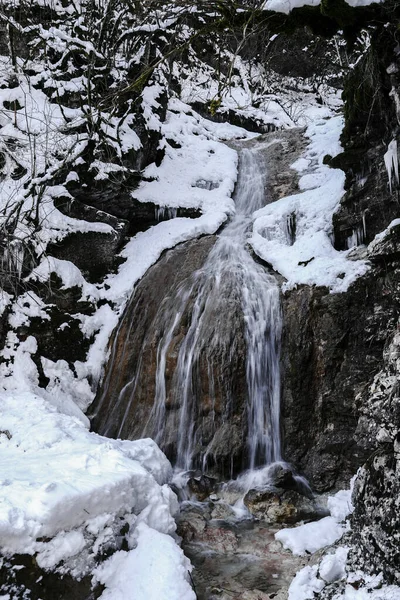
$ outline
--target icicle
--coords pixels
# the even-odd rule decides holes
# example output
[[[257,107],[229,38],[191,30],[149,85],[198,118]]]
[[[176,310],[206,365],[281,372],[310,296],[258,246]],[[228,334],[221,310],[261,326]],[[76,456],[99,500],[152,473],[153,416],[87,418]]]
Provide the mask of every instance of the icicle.
[[[172,207],[160,206],[155,208],[155,217],[157,221],[162,221],[172,219],[177,217],[177,212],[178,214],[177,208]]]
[[[362,226],[363,240],[364,244],[367,238],[367,234],[366,215],[366,211],[364,210],[362,214]]]
[[[399,183],[399,167],[397,149],[397,142],[394,138],[388,145],[388,149],[384,156],[384,161],[388,176],[389,182],[390,193],[392,193],[392,178],[394,173],[395,180],[398,185]]]

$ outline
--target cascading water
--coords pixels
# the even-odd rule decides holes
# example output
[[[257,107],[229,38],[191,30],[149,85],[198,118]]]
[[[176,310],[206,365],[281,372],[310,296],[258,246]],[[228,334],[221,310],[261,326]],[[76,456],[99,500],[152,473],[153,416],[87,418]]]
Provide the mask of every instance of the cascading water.
[[[240,158],[240,174],[235,196],[236,213],[219,237],[202,269],[195,272],[192,277],[181,285],[175,298],[170,298],[161,308],[167,326],[157,355],[156,396],[151,417],[155,420],[156,441],[161,441],[165,414],[166,389],[165,380],[166,354],[189,298],[195,291],[196,297],[190,326],[179,352],[176,372],[177,384],[175,393],[181,400],[181,410],[178,434],[177,457],[177,466],[188,470],[193,466],[192,458],[196,435],[193,416],[194,406],[193,381],[199,356],[203,349],[201,336],[203,321],[208,319],[217,295],[221,294],[221,287],[227,285],[236,293],[240,295],[245,323],[247,350],[246,375],[248,391],[248,426],[249,468],[253,468],[258,464],[267,464],[280,459],[280,435],[279,430],[280,386],[279,351],[281,332],[281,321],[279,291],[275,278],[255,262],[246,248],[246,237],[252,213],[264,204],[265,179],[255,153],[247,149],[242,151]],[[218,327],[214,334],[218,338]],[[218,340],[211,340],[214,346]]]
[[[153,437],[162,448],[166,446],[167,423],[171,416],[171,407],[180,406],[176,412],[174,430],[176,439],[174,459],[178,468],[186,469],[201,466],[205,469],[214,444],[202,444],[201,436],[205,434],[196,425],[199,412],[199,397],[206,398],[211,419],[208,426],[213,430],[217,416],[223,423],[228,421],[237,404],[237,390],[231,388],[229,383],[230,375],[218,372],[216,364],[229,365],[234,363],[238,349],[235,343],[236,331],[229,331],[231,314],[239,307],[245,343],[245,379],[244,392],[247,396],[246,416],[244,422],[247,427],[247,464],[241,465],[250,469],[281,460],[279,415],[280,409],[280,342],[282,325],[279,292],[276,280],[263,266],[255,262],[247,247],[247,237],[253,212],[265,204],[265,177],[260,155],[256,150],[244,149],[240,152],[239,177],[235,192],[236,213],[219,236],[202,266],[172,288],[160,303],[151,324],[153,339],[157,339],[154,401],[141,425],[140,435]],[[97,429],[105,435],[126,436],[143,367],[144,346],[152,346],[147,333],[133,374],[120,390],[112,412],[114,416]],[[114,349],[111,361],[124,362],[125,346],[118,360]],[[105,385],[99,408],[112,385],[109,381]],[[116,414],[119,421],[116,428]],[[132,323],[126,326],[130,330]]]

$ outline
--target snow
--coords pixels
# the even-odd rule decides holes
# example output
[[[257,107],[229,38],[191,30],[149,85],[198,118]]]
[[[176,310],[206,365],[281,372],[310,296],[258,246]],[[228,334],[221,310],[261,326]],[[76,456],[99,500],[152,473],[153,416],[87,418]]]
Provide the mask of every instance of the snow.
[[[233,137],[249,137],[244,130],[226,124],[222,127],[218,124],[212,124],[193,112],[189,106],[176,99],[171,99],[166,121],[162,126],[162,131],[167,141],[164,159],[158,168],[154,163],[144,170],[144,177],[152,181],[143,181],[133,195],[141,202],[152,202],[162,206],[175,207],[198,208],[204,213],[217,212],[231,213],[233,209],[232,195],[237,174],[237,153],[220,142],[221,139],[229,139]],[[215,188],[210,190],[197,186],[198,181],[209,181]],[[172,147],[167,140],[174,141],[179,148]]]
[[[116,553],[95,571],[95,580],[105,585],[106,590],[100,595],[101,600],[195,600],[196,596],[189,583],[189,575],[191,568],[189,561],[171,537],[151,529],[144,524],[140,524],[136,529],[137,537],[137,547],[129,552],[120,551]]]
[[[336,519],[339,523],[343,521],[353,512],[354,508],[351,500],[353,487],[356,477],[355,475],[350,482],[350,489],[346,490],[341,490],[334,495],[328,497],[327,505],[332,517]]]
[[[346,526],[339,523],[333,517],[329,516],[318,521],[307,523],[291,529],[283,529],[275,534],[275,538],[282,543],[283,547],[292,551],[293,554],[303,556],[308,553],[313,553],[322,548],[331,545],[341,538],[346,530]]]
[[[339,547],[333,554],[329,554],[324,557],[319,565],[307,566],[298,571],[289,588],[288,593],[288,600],[311,600],[315,598],[315,594],[321,591],[327,584],[344,579],[346,575],[345,567],[347,558],[348,551],[348,547]]]
[[[81,544],[77,535],[63,535],[54,542],[54,548],[43,549],[36,538],[56,536],[61,533],[71,531],[100,515],[134,513],[138,520],[164,533],[172,533],[175,529],[173,514],[176,510],[176,497],[165,484],[172,475],[170,463],[152,440],[128,441],[111,440],[88,431],[85,419],[76,414],[64,414],[65,406],[54,402],[52,389],[47,392],[39,388],[37,370],[31,356],[38,346],[32,336],[12,350],[12,334],[9,334],[8,355],[14,354],[13,373],[9,373],[5,364],[1,365],[0,407],[2,418],[0,441],[0,547],[3,552],[33,553],[40,551],[45,565],[51,560],[50,554],[58,559],[60,552],[76,552]],[[44,364],[48,372],[57,365]]]
[[[10,304],[12,299],[12,296],[8,293],[1,289],[0,290],[0,317],[2,316],[6,309]]]
[[[319,574],[322,579],[328,583],[344,579],[346,576],[346,564],[348,552],[348,547],[338,547],[334,554],[329,554],[324,556],[319,566]]]
[[[344,192],[344,173],[340,170],[330,168],[322,163],[326,153],[335,156],[341,150],[339,139],[343,124],[342,116],[333,116],[327,107],[321,107],[314,115],[313,119],[307,129],[306,134],[311,140],[303,156],[291,166],[301,174],[299,182],[300,193],[289,196],[272,203],[254,213],[253,233],[249,241],[256,253],[287,279],[282,290],[292,289],[300,284],[327,286],[331,292],[344,292],[360,276],[366,273],[369,267],[367,262],[362,260],[351,260],[347,258],[348,251],[343,252],[335,250],[332,244],[332,218],[339,205]],[[288,231],[288,222],[295,219],[295,236],[293,241]]]
[[[62,283],[61,289],[71,288],[76,286],[82,288],[82,300],[94,300],[98,299],[100,295],[98,290],[95,285],[88,283],[84,278],[81,272],[71,261],[58,259],[51,256],[47,256],[42,259],[39,265],[35,267],[27,279],[27,281],[34,281],[47,282],[50,278],[52,272],[61,279]]]
[[[146,509],[145,520],[152,526],[166,533],[172,533],[176,527],[170,511],[170,501],[146,466],[146,461],[139,463],[130,456],[129,446],[152,444],[154,457],[151,463],[156,459],[163,465],[164,476],[168,476],[170,469],[168,462],[152,441],[146,440],[121,444],[90,433],[78,419],[58,413],[48,402],[34,394],[21,393],[10,395],[1,394],[2,427],[10,436],[1,436],[0,454],[1,468],[0,505],[0,544],[3,552],[36,552],[36,538],[54,536],[61,531],[70,530],[83,524],[90,518],[106,513],[122,514],[133,511],[138,514]]]
[[[9,325],[13,328],[17,328],[23,326],[27,326],[30,322],[30,318],[39,318],[43,320],[50,320],[50,317],[45,310],[47,307],[43,300],[37,296],[34,292],[30,291],[20,295],[12,305],[12,309],[8,319]]]
[[[89,349],[85,362],[75,361],[74,365],[77,374],[79,378],[89,377],[96,384],[100,380],[103,364],[107,356],[107,349],[109,340],[112,333],[118,323],[118,318],[116,314],[108,304],[104,304],[98,308],[93,315],[81,317],[82,322],[81,329],[85,336],[90,339],[94,339]],[[75,316],[80,317],[80,315]]]
[[[293,9],[298,8],[305,6],[319,6],[321,1],[322,0],[267,0],[262,9],[267,10],[289,14]],[[367,6],[371,4],[383,2],[385,0],[346,0],[347,4],[353,7]]]
[[[329,497],[327,503],[331,515],[317,521],[303,524],[293,528],[282,529],[275,534],[275,539],[282,543],[283,547],[291,550],[293,554],[302,556],[308,553],[314,553],[322,548],[334,544],[348,529],[348,524],[344,522],[354,509],[351,500],[352,489],[355,480],[355,476],[351,481],[349,490],[341,490],[334,495]]]
[[[83,533],[80,531],[72,531],[68,532],[61,532],[50,541],[50,542],[43,544],[43,548],[41,551],[38,543],[39,551],[36,557],[36,560],[39,566],[44,569],[52,569],[61,561],[76,555],[85,547],[85,539]]]
[[[322,590],[324,586],[324,582],[317,577],[318,569],[316,565],[305,567],[298,572],[297,573],[290,586],[288,592],[288,600],[312,600],[315,598],[315,594]]]
[[[375,235],[374,239],[372,240],[368,246],[368,252],[372,254],[373,254],[376,248],[382,240],[384,240],[390,233],[393,228],[398,226],[399,224],[400,226],[400,218],[393,219],[386,229],[379,233]]]

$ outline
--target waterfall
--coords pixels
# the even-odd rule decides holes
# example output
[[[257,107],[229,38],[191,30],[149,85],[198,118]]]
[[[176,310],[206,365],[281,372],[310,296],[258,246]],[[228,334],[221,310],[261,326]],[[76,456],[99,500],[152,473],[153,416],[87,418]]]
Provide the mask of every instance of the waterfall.
[[[166,429],[172,407],[178,407],[174,429],[176,439],[175,450],[176,467],[187,469],[202,465],[207,468],[208,453],[212,452],[212,444],[200,451],[201,441],[196,422],[199,411],[199,399],[208,404],[212,430],[217,413],[223,421],[227,421],[237,403],[236,392],[229,387],[229,377],[216,371],[216,364],[234,364],[236,331],[229,331],[231,313],[242,311],[241,320],[246,347],[245,386],[247,393],[246,415],[244,421],[247,425],[247,464],[242,466],[252,469],[281,459],[280,438],[280,344],[282,324],[279,289],[275,277],[253,259],[247,243],[252,213],[265,204],[265,171],[256,150],[242,149],[239,158],[239,176],[234,196],[236,212],[217,238],[203,265],[181,281],[160,301],[156,314],[151,324],[153,339],[157,339],[154,402],[142,425],[142,436],[150,435],[161,447],[165,447],[167,434]],[[143,349],[135,372],[120,392],[113,412],[121,414],[116,435],[121,436],[126,428],[143,364]],[[224,407],[218,406],[216,388],[224,390]],[[100,433],[110,434],[110,423]],[[205,390],[204,378],[208,383]],[[133,327],[131,322],[125,328]],[[175,352],[174,361],[170,356]],[[102,397],[107,393],[107,385]]]

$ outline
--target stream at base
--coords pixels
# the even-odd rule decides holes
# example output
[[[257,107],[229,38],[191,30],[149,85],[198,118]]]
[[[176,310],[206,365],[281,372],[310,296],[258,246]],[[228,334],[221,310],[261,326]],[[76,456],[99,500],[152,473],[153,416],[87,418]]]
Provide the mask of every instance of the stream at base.
[[[318,554],[304,557],[295,556],[289,551],[284,549],[274,536],[280,529],[302,522],[317,520],[329,514],[323,497],[314,497],[305,479],[295,474],[287,463],[280,461],[263,468],[246,471],[235,480],[220,482],[199,472],[176,471],[172,485],[180,500],[180,513],[177,519],[177,533],[181,537],[183,550],[193,565],[192,582],[198,600],[286,600],[288,587],[299,569],[318,560]]]
[[[192,562],[194,569],[192,575],[193,586],[198,600],[273,600],[286,600],[288,588],[297,571],[303,567],[316,561],[315,557],[298,557],[283,549],[280,543],[275,540],[274,535],[282,527],[269,525],[259,521],[242,521],[232,522],[214,519],[203,522],[198,517],[197,521],[205,528],[189,540],[183,541],[182,546],[185,553]],[[197,509],[193,508],[191,516],[189,510],[184,509],[181,518],[183,523],[194,522],[193,512]]]

